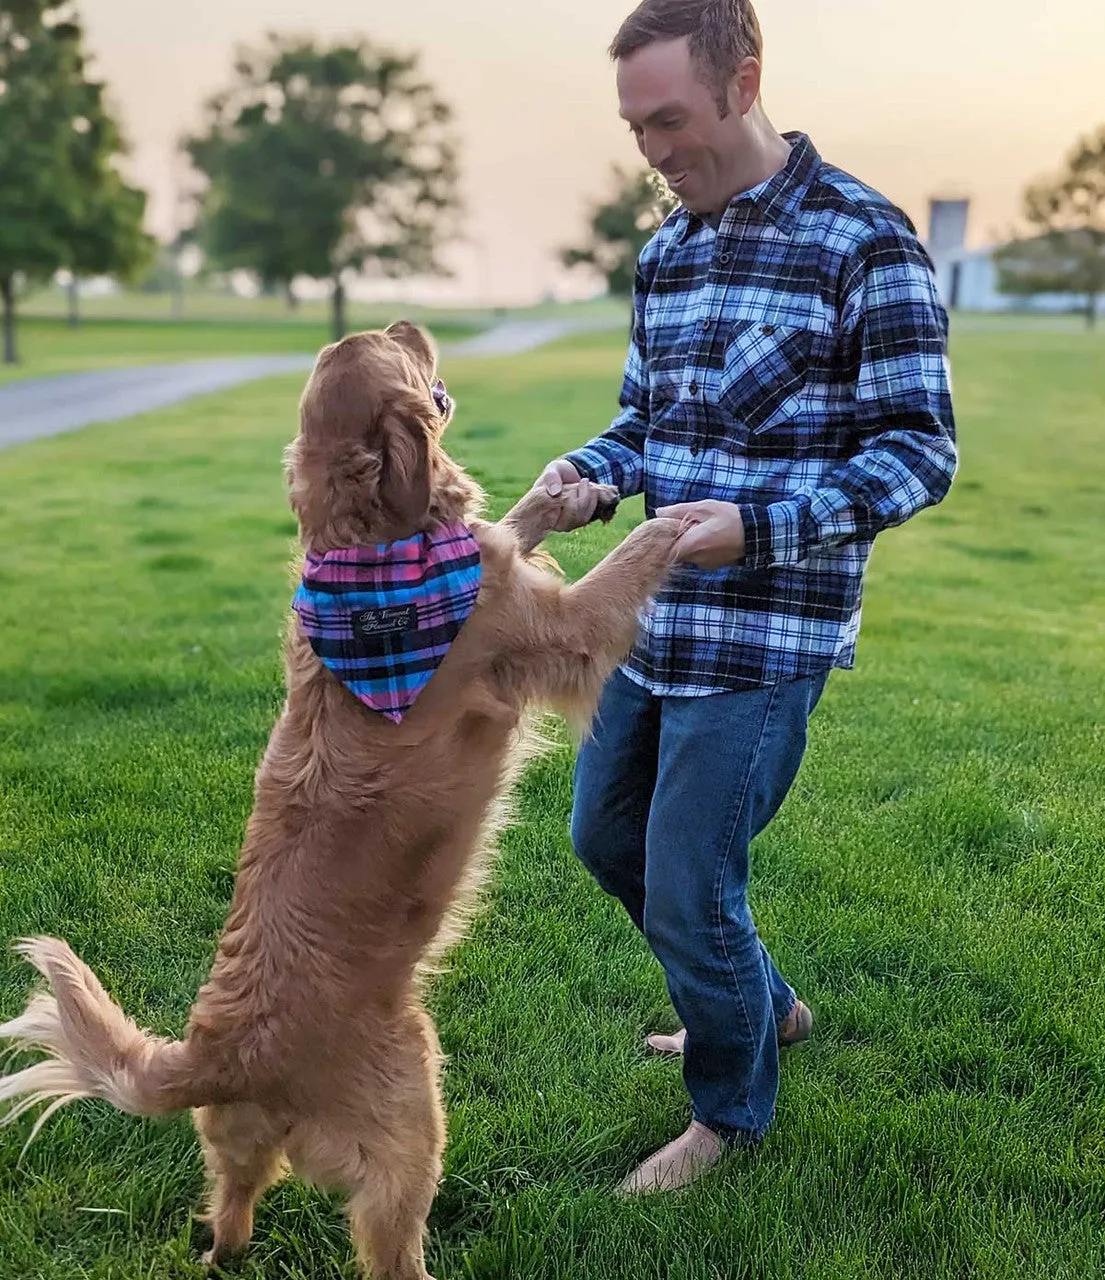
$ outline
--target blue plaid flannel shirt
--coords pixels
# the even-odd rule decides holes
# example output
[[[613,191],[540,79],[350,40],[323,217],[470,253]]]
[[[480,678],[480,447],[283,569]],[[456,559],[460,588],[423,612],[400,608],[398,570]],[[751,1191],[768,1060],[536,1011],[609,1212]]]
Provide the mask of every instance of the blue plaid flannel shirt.
[[[636,277],[633,332],[620,400],[622,411],[607,431],[567,457],[583,476],[616,485],[625,497],[643,492],[648,516],[664,505],[711,498],[740,504],[747,550],[741,563],[712,572],[680,565],[660,595],[623,670],[657,695],[692,696],[760,686],[854,664],[864,574],[874,536],[945,496],[957,466],[946,349],[947,318],[937,295],[930,262],[905,214],[854,178],[823,162],[807,136],[788,133],[792,153],[784,170],[732,200],[716,228],[682,207],[671,214],[640,256]]]

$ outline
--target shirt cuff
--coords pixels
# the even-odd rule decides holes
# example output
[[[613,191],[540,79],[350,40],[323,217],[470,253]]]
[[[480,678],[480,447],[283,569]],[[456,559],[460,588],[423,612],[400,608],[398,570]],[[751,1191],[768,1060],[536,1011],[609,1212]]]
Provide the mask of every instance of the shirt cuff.
[[[617,485],[620,489],[618,469],[606,455],[597,449],[585,447],[565,456],[565,460],[573,465],[581,478],[586,478],[595,483]]]
[[[798,508],[793,502],[782,501],[772,504],[738,503],[744,527],[745,553],[742,564],[750,569],[797,565],[800,560],[800,520]]]

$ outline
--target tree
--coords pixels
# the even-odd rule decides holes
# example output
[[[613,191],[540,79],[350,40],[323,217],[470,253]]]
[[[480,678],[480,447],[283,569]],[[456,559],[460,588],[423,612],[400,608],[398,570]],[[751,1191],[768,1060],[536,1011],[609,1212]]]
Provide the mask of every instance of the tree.
[[[194,166],[208,179],[197,224],[201,243],[211,261],[225,269],[252,269],[266,286],[287,288],[299,274],[331,281],[334,338],[345,333],[345,281],[350,273],[371,269],[388,276],[440,270],[436,250],[453,233],[453,216],[458,207],[456,153],[449,133],[450,109],[418,74],[417,57],[399,55],[366,42],[322,46],[270,33],[263,48],[238,50],[234,85],[207,101],[204,132],[183,142]]]
[[[5,363],[16,362],[15,299],[17,278],[47,279],[61,267],[95,261],[92,269],[110,269],[133,260],[135,227],[144,209],[144,195],[122,182],[113,165],[121,146],[119,133],[103,103],[103,85],[88,77],[82,30],[71,0],[6,0],[0,11],[0,297],[2,301]]]
[[[559,258],[567,268],[585,264],[605,277],[609,293],[621,297],[632,297],[636,262],[642,249],[678,202],[661,179],[652,169],[629,173],[614,165],[615,195],[610,201],[593,206],[590,220],[590,241],[585,247],[563,249]]]
[[[77,305],[80,278],[93,275],[113,275],[131,281],[154,259],[154,241],[143,229],[146,201],[146,193],[127,184],[114,166],[127,149],[118,128],[104,104],[103,85],[91,82],[85,84],[87,103],[78,128],[74,150],[79,206],[66,239],[65,264],[71,273],[70,296],[70,325],[78,323]]]
[[[1092,327],[1096,319],[1098,298],[1105,293],[1105,125],[1093,135],[1082,139],[1068,156],[1065,172],[1059,177],[1033,185],[1025,194],[1025,219],[1036,233],[1003,247],[995,256],[999,271],[999,288],[1006,293],[1029,295],[1044,292],[1065,293],[1084,297],[1087,324]]]
[[[73,90],[76,79],[78,31],[68,22],[47,26],[45,5],[28,2],[5,8],[0,14],[0,271],[5,363],[14,363],[17,358],[15,335],[15,287],[17,274],[40,278],[50,276],[61,264],[64,251],[64,230],[74,195],[68,149],[78,107]]]

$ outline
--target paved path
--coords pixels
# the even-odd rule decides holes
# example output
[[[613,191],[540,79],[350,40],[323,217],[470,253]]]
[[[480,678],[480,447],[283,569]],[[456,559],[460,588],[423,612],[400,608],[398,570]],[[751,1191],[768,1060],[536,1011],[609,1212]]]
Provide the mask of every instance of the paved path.
[[[223,389],[272,374],[310,369],[313,357],[302,355],[230,357],[118,369],[106,369],[29,379],[0,387],[0,447],[121,418],[163,407],[197,395]]]
[[[506,321],[474,337],[448,347],[448,354],[460,356],[493,356],[515,354],[533,349],[592,326],[568,320],[549,319],[545,320],[528,320]]]
[[[0,447],[118,419],[170,405],[189,398],[280,373],[308,371],[314,362],[312,354],[231,357],[155,364],[119,369],[104,369],[28,379],[0,387]],[[568,320],[523,320],[507,322],[446,349],[449,356],[486,356],[514,354],[535,348],[574,332],[597,326]]]

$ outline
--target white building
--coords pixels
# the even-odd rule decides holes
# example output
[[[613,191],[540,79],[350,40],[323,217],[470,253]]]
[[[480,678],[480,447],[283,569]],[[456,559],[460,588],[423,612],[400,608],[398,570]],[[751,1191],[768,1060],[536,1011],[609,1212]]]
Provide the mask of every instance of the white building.
[[[1003,294],[998,291],[998,271],[993,259],[994,247],[968,250],[966,243],[969,203],[968,199],[931,199],[929,211],[929,228],[926,246],[935,266],[938,287],[946,309],[988,312],[1008,311],[1058,313],[1085,312],[1085,299],[1073,294],[1040,294],[1028,297]],[[1099,313],[1105,314],[1105,297],[1099,300]]]

